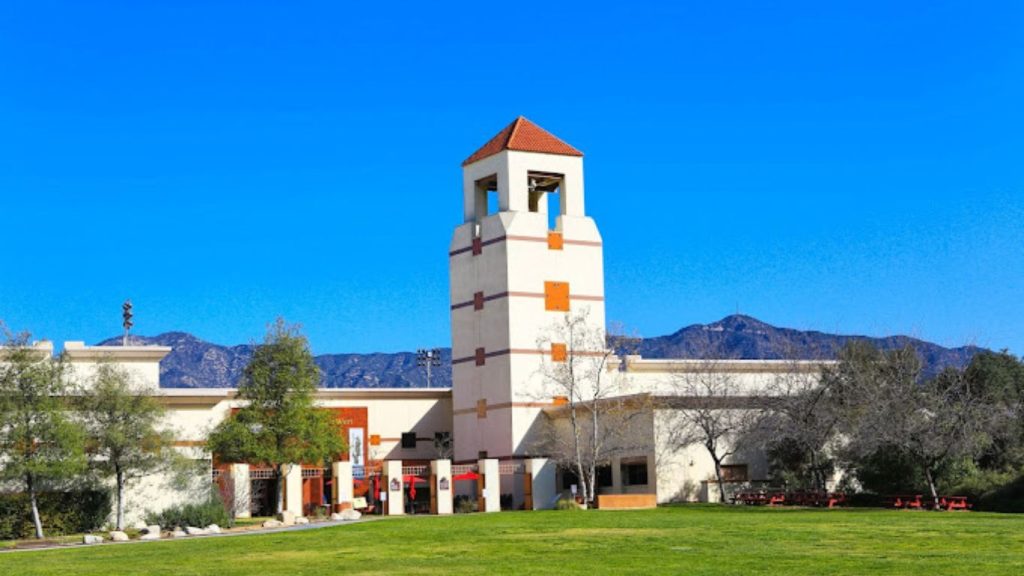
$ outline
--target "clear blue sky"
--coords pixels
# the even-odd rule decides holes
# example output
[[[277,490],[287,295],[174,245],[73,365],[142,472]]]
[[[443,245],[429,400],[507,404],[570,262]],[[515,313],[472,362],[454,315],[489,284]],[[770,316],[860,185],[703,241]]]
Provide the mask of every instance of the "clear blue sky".
[[[278,314],[304,325],[316,352],[391,351],[449,344],[446,247],[461,216],[460,161],[520,113],[586,152],[587,205],[604,235],[608,316],[650,337],[740,311],[780,326],[878,335],[902,332],[948,345],[972,343],[1024,353],[1024,6],[1019,2],[743,2],[491,3],[185,2],[5,2],[0,9],[0,319],[40,337],[96,341],[119,333],[121,301],[133,298],[141,335],[180,329],[223,344],[255,340]]]

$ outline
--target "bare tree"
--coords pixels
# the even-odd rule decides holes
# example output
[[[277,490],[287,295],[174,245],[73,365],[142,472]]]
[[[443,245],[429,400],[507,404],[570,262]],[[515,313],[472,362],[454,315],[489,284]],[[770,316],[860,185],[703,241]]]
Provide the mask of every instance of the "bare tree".
[[[935,506],[939,503],[937,476],[942,467],[956,459],[974,456],[989,440],[988,432],[989,412],[978,395],[973,394],[963,372],[952,368],[925,382],[921,378],[921,363],[914,349],[908,348],[883,353],[866,344],[856,344],[841,351],[839,364],[825,375],[841,393],[845,427],[851,439],[847,449],[853,456],[862,458],[883,451],[894,451],[911,456],[921,467]]]
[[[827,369],[824,363],[813,361],[794,361],[787,362],[787,368],[779,372],[765,387],[764,393],[766,412],[758,427],[758,434],[764,438],[766,447],[790,444],[806,464],[812,489],[823,491],[833,466],[827,452],[830,443],[835,439],[842,415],[833,381],[822,377],[822,372]]]
[[[671,382],[675,396],[666,400],[670,413],[669,443],[680,450],[696,444],[703,446],[713,461],[720,501],[725,502],[726,497],[722,467],[724,461],[743,447],[743,439],[757,421],[760,404],[756,399],[745,392],[734,374],[722,369],[718,360],[700,360],[675,369],[671,375]]]
[[[607,339],[602,327],[592,325],[585,310],[565,315],[545,335],[538,339],[538,348],[545,359],[540,370],[544,384],[544,392],[561,403],[568,430],[560,430],[560,414],[556,414],[546,451],[562,466],[573,471],[579,480],[579,494],[586,506],[592,504],[596,496],[598,466],[608,462],[613,451],[623,446],[616,438],[629,431],[628,421],[640,412],[636,398],[623,398],[623,374],[614,368],[618,365],[616,352],[621,350],[617,338]]]

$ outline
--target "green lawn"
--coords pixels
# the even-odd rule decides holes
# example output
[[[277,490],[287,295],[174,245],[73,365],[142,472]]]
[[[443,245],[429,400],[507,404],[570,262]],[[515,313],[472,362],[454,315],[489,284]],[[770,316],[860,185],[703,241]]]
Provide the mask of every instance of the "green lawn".
[[[0,574],[121,575],[135,574],[184,576],[194,574],[264,576],[280,574],[315,575],[342,573],[480,574],[743,574],[818,575],[835,574],[993,574],[1024,575],[1024,515],[882,511],[878,510],[794,510],[683,506],[644,511],[534,512],[398,518],[298,532],[125,545],[111,545],[0,554]]]

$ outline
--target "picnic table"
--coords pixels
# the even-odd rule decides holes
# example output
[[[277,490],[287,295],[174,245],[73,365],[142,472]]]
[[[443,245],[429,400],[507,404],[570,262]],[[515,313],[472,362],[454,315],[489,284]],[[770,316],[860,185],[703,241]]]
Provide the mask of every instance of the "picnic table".
[[[796,491],[788,493],[781,491],[763,491],[741,492],[732,497],[733,503],[741,503],[747,505],[760,505],[777,506],[781,505],[819,507],[833,508],[846,503],[846,494],[840,493]]]
[[[926,509],[931,508],[950,511],[955,510],[968,510],[971,506],[966,496],[939,496],[937,506],[934,502],[931,497],[926,498],[922,495],[916,494],[914,495],[899,495],[890,497],[890,504],[893,508],[900,509]]]

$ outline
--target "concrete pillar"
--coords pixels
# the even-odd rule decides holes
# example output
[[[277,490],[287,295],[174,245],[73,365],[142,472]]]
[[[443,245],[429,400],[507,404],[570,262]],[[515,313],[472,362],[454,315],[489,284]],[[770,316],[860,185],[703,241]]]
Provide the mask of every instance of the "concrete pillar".
[[[333,512],[338,512],[345,509],[351,508],[354,496],[353,491],[353,470],[351,461],[338,461],[332,463],[332,498]]]
[[[621,494],[625,493],[621,470],[621,459],[618,457],[613,457],[611,464],[612,486],[612,493]]]
[[[435,514],[446,515],[453,513],[453,489],[454,489],[451,471],[451,461],[446,459],[441,460],[435,460],[431,462],[431,512]]]
[[[303,516],[302,487],[302,468],[300,464],[291,464],[286,466],[287,472],[284,479],[285,483],[284,496],[284,510],[291,512],[296,516]]]
[[[478,462],[478,472],[481,477],[479,483],[479,512],[500,512],[500,478],[499,461],[496,459],[480,459]]]
[[[382,494],[387,494],[387,500],[385,503],[385,510],[387,515],[404,515],[404,487],[401,460],[390,460],[385,462]]]
[[[545,458],[535,458],[526,460],[526,477],[531,489],[532,505],[533,510],[553,509],[558,496],[556,476],[556,467],[554,463]]]
[[[232,497],[233,501],[230,503],[235,518],[251,518],[250,504],[251,496],[250,490],[249,465],[236,463],[230,465],[229,474],[229,479]]]

